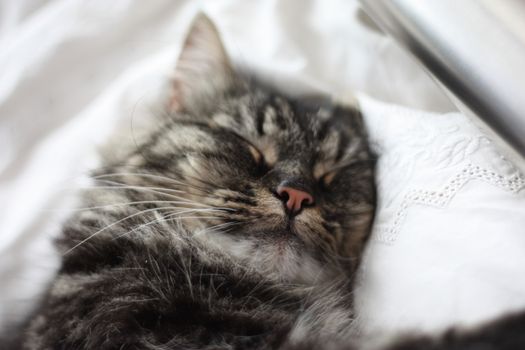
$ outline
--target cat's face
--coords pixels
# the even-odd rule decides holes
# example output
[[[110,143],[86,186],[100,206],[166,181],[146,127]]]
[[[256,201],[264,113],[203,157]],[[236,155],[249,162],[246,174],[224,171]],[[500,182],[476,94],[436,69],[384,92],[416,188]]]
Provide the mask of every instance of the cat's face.
[[[169,223],[172,218],[191,230],[196,237],[214,245],[264,273],[285,281],[311,282],[344,270],[349,273],[355,269],[364,242],[369,232],[375,204],[373,164],[367,145],[360,114],[355,108],[335,106],[327,99],[300,98],[292,99],[235,75],[230,67],[214,28],[205,18],[196,22],[182,53],[174,83],[174,92],[170,108],[174,111],[125,162],[125,167],[133,167],[135,173],[152,175],[125,178],[127,184],[146,186],[168,194],[148,193],[152,198],[177,202],[182,210],[163,212]],[[143,194],[135,200],[145,199]]]

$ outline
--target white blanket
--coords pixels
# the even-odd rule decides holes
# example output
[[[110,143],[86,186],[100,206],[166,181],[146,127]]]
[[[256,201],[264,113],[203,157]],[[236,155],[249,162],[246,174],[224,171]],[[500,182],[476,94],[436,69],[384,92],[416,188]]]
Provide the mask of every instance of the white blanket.
[[[363,91],[379,99],[425,110],[443,112],[455,109],[442,92],[409,56],[371,26],[354,1],[341,0],[229,1],[118,0],[110,1],[58,0],[0,0],[0,329],[8,322],[21,317],[32,307],[56,268],[58,259],[50,244],[50,238],[58,231],[60,219],[69,213],[66,209],[87,169],[96,165],[96,147],[104,142],[114,126],[128,128],[135,117],[149,110],[159,84],[172,68],[186,30],[194,14],[201,9],[216,22],[233,60],[271,77],[282,85],[291,88],[311,88],[342,96],[350,90]],[[400,328],[415,325],[422,316],[414,312],[395,313],[404,309],[405,298],[394,305],[385,317],[374,315],[373,327]],[[426,316],[429,328],[479,316],[476,312],[460,318],[448,309],[448,314],[436,317],[431,313]],[[426,303],[442,296],[428,289]],[[362,313],[378,311],[362,307]],[[361,319],[370,319],[371,315],[364,314]]]

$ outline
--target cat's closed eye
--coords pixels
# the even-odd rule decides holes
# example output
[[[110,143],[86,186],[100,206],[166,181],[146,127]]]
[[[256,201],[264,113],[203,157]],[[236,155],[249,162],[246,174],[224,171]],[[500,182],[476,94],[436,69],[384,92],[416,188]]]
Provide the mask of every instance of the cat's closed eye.
[[[260,150],[251,144],[248,144],[248,148],[255,162],[258,166],[261,165],[263,165],[265,163],[264,156]]]
[[[271,167],[266,160],[262,151],[257,147],[250,142],[243,138],[239,136],[243,140],[246,145],[249,152],[255,163],[256,169],[256,173],[260,176],[264,176],[271,168]]]
[[[329,187],[338,173],[338,171],[341,169],[337,169],[335,170],[329,171],[322,175],[319,180],[319,183],[323,189],[324,188]]]

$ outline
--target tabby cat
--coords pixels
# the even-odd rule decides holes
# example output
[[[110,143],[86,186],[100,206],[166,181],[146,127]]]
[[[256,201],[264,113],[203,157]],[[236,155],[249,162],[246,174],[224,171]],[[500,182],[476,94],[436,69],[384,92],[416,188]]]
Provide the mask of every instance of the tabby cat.
[[[292,98],[260,83],[248,75],[236,72],[230,64],[215,28],[207,18],[200,16],[194,23],[180,54],[165,115],[152,117],[151,130],[118,159],[113,159],[93,174],[94,188],[84,196],[82,209],[65,224],[58,246],[63,255],[61,268],[42,305],[32,318],[23,335],[22,349],[269,349],[302,337],[344,337],[349,331],[352,320],[350,292],[352,278],[371,225],[375,207],[374,163],[368,147],[362,119],[357,109],[335,105],[327,98]]]
[[[93,174],[94,187],[83,197],[83,208],[66,222],[57,246],[63,255],[61,267],[45,298],[11,347],[29,350],[64,349],[347,349],[357,347],[353,321],[351,292],[353,277],[372,223],[375,205],[374,158],[369,149],[362,119],[357,107],[336,105],[327,97],[298,98],[286,95],[232,68],[213,24],[201,14],[194,23],[182,49],[171,86],[172,90],[162,116],[152,116],[151,128],[132,146],[120,145],[120,156],[108,162]],[[393,345],[395,349],[448,349],[451,343],[420,338]],[[453,346],[468,345],[462,337],[457,345],[453,335],[448,336]]]

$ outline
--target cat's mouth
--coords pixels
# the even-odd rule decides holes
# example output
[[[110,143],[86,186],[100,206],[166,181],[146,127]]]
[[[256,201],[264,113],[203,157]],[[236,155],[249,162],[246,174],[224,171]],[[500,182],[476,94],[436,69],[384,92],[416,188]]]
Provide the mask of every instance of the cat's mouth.
[[[290,217],[289,216],[286,220],[286,226],[285,231],[290,234],[296,236],[299,232],[299,228],[295,219],[296,218]]]
[[[224,233],[234,236],[241,237],[246,237],[250,236],[259,238],[265,240],[270,240],[277,239],[282,242],[292,241],[297,240],[300,236],[301,226],[295,218],[284,215],[278,215],[274,214],[261,218],[255,222],[252,220],[248,220],[243,222],[233,223],[233,229],[228,230],[224,230]],[[222,225],[228,225],[226,222]],[[212,226],[218,226],[213,224],[212,224]]]

